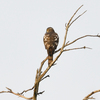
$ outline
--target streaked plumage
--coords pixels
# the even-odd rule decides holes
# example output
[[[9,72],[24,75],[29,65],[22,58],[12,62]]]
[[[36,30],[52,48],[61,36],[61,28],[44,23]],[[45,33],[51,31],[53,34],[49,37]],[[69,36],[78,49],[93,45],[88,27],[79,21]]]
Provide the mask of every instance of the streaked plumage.
[[[48,27],[44,36],[43,39],[45,47],[46,50],[47,48],[48,58],[48,66],[53,60],[53,56],[54,52],[58,45],[59,41],[59,37],[57,33],[55,33],[54,29],[52,27]]]

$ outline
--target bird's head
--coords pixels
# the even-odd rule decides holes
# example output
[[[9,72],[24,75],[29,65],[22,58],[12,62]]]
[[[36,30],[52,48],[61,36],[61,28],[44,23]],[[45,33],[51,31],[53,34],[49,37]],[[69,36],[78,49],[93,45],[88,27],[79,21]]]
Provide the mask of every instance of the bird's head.
[[[53,32],[55,32],[53,28],[51,27],[49,27],[46,29],[46,33]]]

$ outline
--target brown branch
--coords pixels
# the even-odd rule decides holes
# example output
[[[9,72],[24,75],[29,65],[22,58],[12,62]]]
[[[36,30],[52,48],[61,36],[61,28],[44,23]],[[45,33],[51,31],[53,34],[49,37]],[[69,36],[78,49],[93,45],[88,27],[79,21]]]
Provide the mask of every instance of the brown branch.
[[[22,94],[34,89],[34,85],[32,88],[25,90],[20,93],[17,94],[21,94],[22,96]],[[48,77],[51,77],[48,75],[46,76],[41,79],[41,81]]]
[[[67,25],[71,26],[70,23],[71,22],[73,18],[79,10],[83,5],[81,5],[76,11],[70,19]],[[78,16],[77,20],[79,18]]]
[[[72,21],[69,26],[70,27],[72,23],[76,21],[79,17],[83,15],[87,10],[85,11]]]
[[[94,91],[87,95],[83,100],[87,100],[92,98],[93,99],[95,98],[91,97],[90,96],[98,92],[100,92],[100,90],[95,90],[97,91]]]
[[[38,91],[39,87],[39,82],[41,81],[38,81],[39,78],[42,72],[43,71],[41,71],[43,66],[45,62],[48,58],[47,56],[41,63],[41,65],[39,69],[40,70],[37,70],[35,81],[34,87],[33,100],[37,100]]]
[[[63,44],[61,50],[62,51],[65,45],[66,40],[69,27],[70,27],[72,23],[79,18],[78,16],[77,19],[76,18],[73,22],[72,19],[73,19],[73,18],[79,10],[83,5],[81,5],[72,16],[69,21],[67,25],[66,26],[66,31]],[[83,13],[85,13],[84,11]],[[80,17],[81,15],[82,15],[81,13]],[[71,20],[72,22],[71,24]]]
[[[96,34],[98,35],[85,35],[80,37],[76,39],[71,42],[68,41],[68,43],[66,43],[64,47],[65,47],[72,44],[81,39],[87,37],[99,37],[100,39],[100,35]],[[55,53],[59,52],[61,49],[60,47],[59,49],[55,51]]]
[[[51,77],[48,75],[44,77],[41,79],[41,81],[48,77]]]
[[[39,82],[37,82],[39,77],[41,74],[41,69],[39,73],[38,69],[37,68],[36,78],[35,79],[34,91],[33,96],[33,100],[37,100],[38,89],[39,87]]]
[[[39,74],[41,74],[42,67],[45,62],[48,58],[47,56],[41,63],[41,65],[39,69]],[[32,88],[25,90],[18,94],[22,94],[34,89],[34,85]],[[42,78],[42,80],[43,80],[43,79]]]
[[[63,52],[66,51],[74,50],[81,49],[92,49],[92,48],[84,46],[82,47],[75,48],[69,49],[64,49]]]
[[[83,38],[88,37],[99,37],[100,39],[100,35],[87,35],[80,37],[69,43],[64,46],[67,46]]]
[[[79,7],[70,19],[66,27],[66,32],[64,37],[64,41],[61,49],[59,54],[58,55],[54,60],[52,63],[51,61],[51,63],[46,69],[40,76],[41,77],[39,77],[37,82],[39,82],[43,77],[49,70],[52,66],[57,60],[60,56],[62,53],[65,46],[65,44],[67,36],[68,30],[70,23],[75,15],[78,11],[83,5]]]
[[[18,94],[21,94],[22,96],[22,94],[34,89],[34,85],[32,88],[25,90]]]
[[[39,69],[39,71],[40,73],[45,62],[48,58],[48,55],[41,63],[41,65]]]
[[[38,95],[42,94],[46,91],[43,91],[38,93],[36,94]]]
[[[10,88],[6,87],[8,90],[9,91],[1,91],[0,93],[11,93],[15,95],[23,98],[29,100],[31,100],[33,97],[28,98],[18,93],[13,92]]]

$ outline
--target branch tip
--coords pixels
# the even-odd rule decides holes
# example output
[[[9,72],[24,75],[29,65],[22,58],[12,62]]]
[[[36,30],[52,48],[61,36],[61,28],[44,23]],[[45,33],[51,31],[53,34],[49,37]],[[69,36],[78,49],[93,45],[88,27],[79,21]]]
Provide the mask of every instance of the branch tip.
[[[36,94],[38,95],[42,94],[46,91],[43,91],[38,93]]]

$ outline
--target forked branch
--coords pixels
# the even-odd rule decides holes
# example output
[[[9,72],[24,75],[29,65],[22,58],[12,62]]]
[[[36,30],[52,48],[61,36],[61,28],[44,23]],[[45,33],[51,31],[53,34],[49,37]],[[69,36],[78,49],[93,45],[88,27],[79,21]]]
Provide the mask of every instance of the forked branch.
[[[98,35],[85,35],[80,37],[76,39],[71,42],[68,41],[65,45],[64,48],[67,46],[68,46],[76,42],[77,41],[86,37],[99,37],[100,39],[100,35],[96,34]],[[61,49],[60,47],[59,49],[55,51],[55,53],[59,52]]]
[[[64,47],[65,47],[66,39],[67,38],[68,28],[69,28],[69,26],[71,26],[72,23],[73,23],[76,19],[74,21],[72,21],[73,18],[80,8],[84,5],[81,6],[76,11],[71,18],[69,21],[66,27],[66,33],[65,33],[64,41],[62,46],[60,52],[53,62],[51,62],[51,64],[49,65],[43,73],[41,73],[41,69],[42,69],[44,62],[47,60],[47,58],[43,61],[43,63],[42,62],[40,68],[39,68],[39,73],[36,73],[39,74],[39,76],[35,82],[34,87],[35,89],[38,88],[39,85],[36,84],[39,84],[39,83],[46,73],[47,73],[51,67],[54,65],[54,64],[60,56],[62,54]],[[36,96],[37,95],[37,91],[34,91],[34,94],[33,97],[34,99],[33,100],[36,100],[36,98],[35,97],[38,97]],[[71,23],[71,21],[73,22]],[[40,72],[41,74],[39,74]],[[79,17],[77,18],[78,19]],[[81,15],[80,15],[81,16]]]
[[[29,100],[30,100],[34,97],[31,97],[29,98],[22,95],[18,93],[13,92],[10,88],[6,87],[8,90],[9,91],[1,91],[0,93],[11,93],[22,98]]]
[[[62,48],[61,46],[60,52],[56,58],[54,60],[47,68],[40,76],[38,81],[40,81],[43,77],[48,71],[52,66],[53,64],[54,66],[54,64],[60,56],[62,53],[65,46],[67,35],[69,27],[70,26],[72,26],[69,24],[72,24],[71,21],[74,22],[72,20],[73,18],[79,10],[83,5],[81,5],[72,16],[69,21],[67,25],[66,26],[66,30],[63,43]],[[80,16],[83,15],[82,13]],[[86,12],[85,10],[84,14]],[[79,18],[78,16],[77,20]]]

